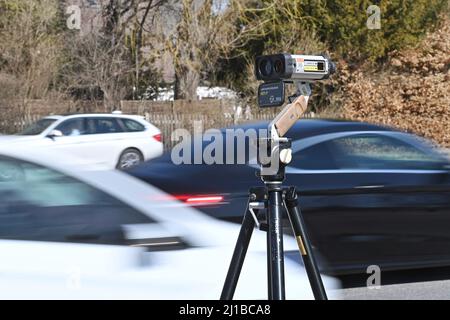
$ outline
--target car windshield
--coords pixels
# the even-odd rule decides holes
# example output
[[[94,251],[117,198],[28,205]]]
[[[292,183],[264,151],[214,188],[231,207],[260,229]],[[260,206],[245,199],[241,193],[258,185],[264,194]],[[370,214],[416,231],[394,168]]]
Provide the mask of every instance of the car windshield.
[[[56,119],[44,118],[45,119],[41,119],[38,121],[29,126],[18,135],[36,135],[40,134],[46,129],[53,123],[57,120]]]

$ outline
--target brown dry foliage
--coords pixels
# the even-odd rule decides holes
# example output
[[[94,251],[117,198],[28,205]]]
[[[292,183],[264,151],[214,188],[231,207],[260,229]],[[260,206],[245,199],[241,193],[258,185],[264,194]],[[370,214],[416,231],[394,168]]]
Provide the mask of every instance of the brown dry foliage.
[[[416,48],[412,48],[392,53],[383,72],[371,73],[369,68],[363,66],[351,72],[349,65],[340,63],[340,73],[338,81],[341,85],[338,101],[343,105],[342,114],[345,118],[379,123],[397,127],[415,133],[433,140],[442,146],[450,147],[450,19],[446,17],[439,28],[434,32],[428,34]]]

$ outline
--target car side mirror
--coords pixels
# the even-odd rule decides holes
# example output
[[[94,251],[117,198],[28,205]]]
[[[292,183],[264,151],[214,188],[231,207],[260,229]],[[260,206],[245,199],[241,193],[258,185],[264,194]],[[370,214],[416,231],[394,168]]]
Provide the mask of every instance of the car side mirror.
[[[63,135],[63,133],[59,130],[52,130],[47,136],[47,137],[52,139],[52,140],[57,137],[62,137]]]

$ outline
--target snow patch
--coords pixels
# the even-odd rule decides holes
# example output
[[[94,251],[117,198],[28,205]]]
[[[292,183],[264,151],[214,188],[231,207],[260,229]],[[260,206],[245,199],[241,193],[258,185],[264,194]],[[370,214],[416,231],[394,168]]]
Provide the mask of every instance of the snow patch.
[[[198,100],[207,99],[238,99],[238,94],[234,91],[225,87],[215,87],[199,86],[197,89],[197,94]],[[158,93],[156,101],[174,101],[174,92],[173,88],[161,88]]]

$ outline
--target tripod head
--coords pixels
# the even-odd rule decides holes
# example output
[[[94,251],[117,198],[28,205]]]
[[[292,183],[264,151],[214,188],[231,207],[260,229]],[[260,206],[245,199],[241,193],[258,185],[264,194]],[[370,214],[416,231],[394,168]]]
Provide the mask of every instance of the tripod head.
[[[308,82],[294,81],[297,91],[295,95],[290,97],[294,101],[284,107],[280,113],[269,123],[268,130],[269,136],[259,140],[259,148],[260,178],[266,183],[280,183],[284,180],[285,174],[285,166],[289,164],[292,158],[291,139],[284,136],[295,123],[306,111],[309,98],[311,94],[311,89]],[[266,150],[266,154],[261,153],[262,150]]]
[[[281,182],[284,178],[284,168],[291,161],[292,153],[290,146],[290,140],[284,136],[294,124],[306,111],[309,98],[311,94],[310,82],[326,79],[336,71],[336,65],[325,55],[298,55],[282,53],[271,55],[258,56],[255,60],[255,75],[257,79],[265,82],[258,87],[258,103],[260,107],[268,107],[281,106],[285,99],[285,84],[294,84],[297,92],[289,98],[290,103],[286,105],[268,126],[269,137],[258,140],[259,150],[260,175],[263,181]]]

